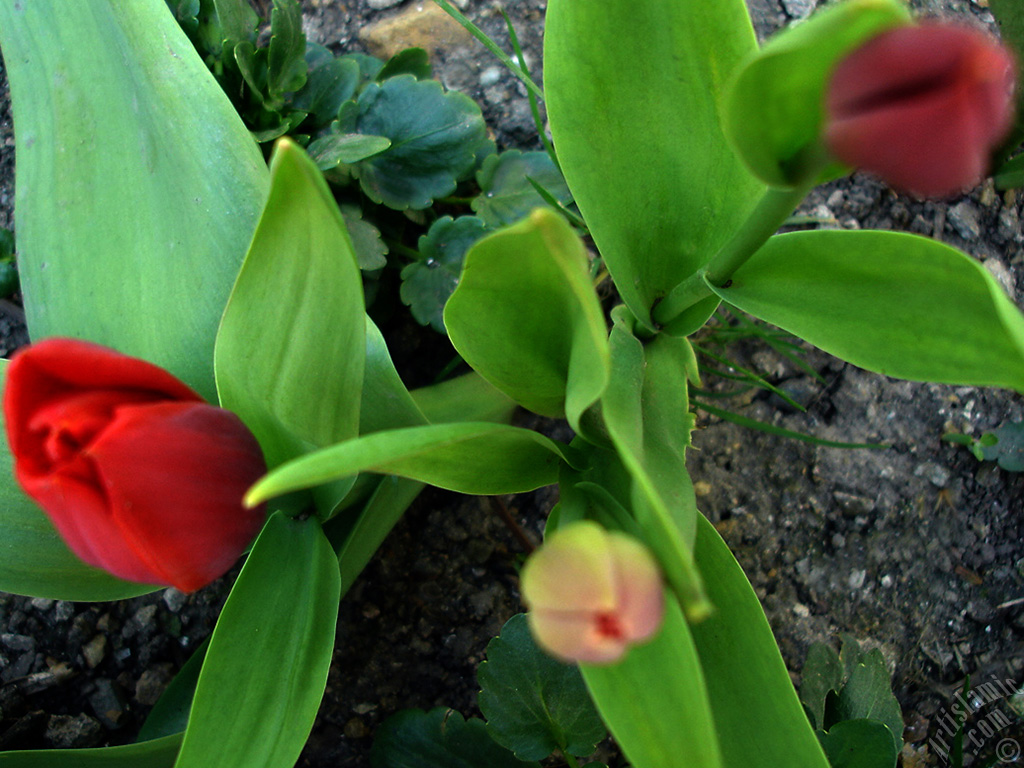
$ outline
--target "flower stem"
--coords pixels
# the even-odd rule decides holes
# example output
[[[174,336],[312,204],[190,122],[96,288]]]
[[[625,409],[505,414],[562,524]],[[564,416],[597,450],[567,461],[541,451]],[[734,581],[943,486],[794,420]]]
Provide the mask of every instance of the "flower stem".
[[[735,271],[747,261],[779,228],[803,199],[814,184],[812,182],[790,188],[769,188],[762,197],[743,224],[709,261],[705,268],[695,273],[675,287],[653,310],[654,320],[660,325],[667,324],[698,302],[712,295],[711,286],[722,287],[728,283]]]

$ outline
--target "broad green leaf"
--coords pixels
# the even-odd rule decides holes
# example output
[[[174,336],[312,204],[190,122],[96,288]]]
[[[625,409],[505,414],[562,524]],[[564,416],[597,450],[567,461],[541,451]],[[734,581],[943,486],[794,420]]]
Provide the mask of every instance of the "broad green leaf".
[[[359,434],[364,435],[382,430],[422,425],[428,422],[417,403],[405,386],[395,368],[383,336],[371,319],[366,315],[366,351],[359,428]]]
[[[823,643],[813,643],[809,649],[802,673],[802,680],[799,695],[801,701],[808,713],[813,727],[820,728],[824,726],[826,701],[830,692],[838,693],[842,686],[844,677],[842,664],[837,653],[829,646]]]
[[[198,683],[185,736],[175,768],[253,768],[293,768],[310,732],[323,693],[333,650],[340,586],[337,560],[315,517],[297,521],[278,512],[271,517],[257,540],[224,607],[214,631]]]
[[[69,550],[42,510],[22,492],[13,476],[13,458],[10,452],[3,415],[0,411],[0,591],[45,598],[80,601],[108,601],[128,598],[154,591],[160,587],[126,582],[82,562]],[[5,380],[8,360],[0,360],[0,390]]]
[[[652,641],[632,648],[622,660],[609,666],[580,665],[583,677],[602,718],[631,764],[639,768],[741,768],[738,764],[723,762],[706,688],[707,681],[688,626],[674,597],[668,594],[664,624]],[[764,766],[791,765],[787,762],[775,763],[763,762]],[[763,764],[754,760],[742,768]]]
[[[826,733],[818,731],[818,737],[827,755],[830,768],[895,768],[897,759],[898,751],[894,746],[892,734],[886,725],[876,720],[858,719],[841,722],[834,726]]]
[[[526,492],[556,482],[559,465],[570,460],[569,448],[530,430],[485,422],[464,422],[387,430],[344,442],[306,455],[281,466],[256,483],[247,494],[245,503],[253,505],[290,491],[311,487],[366,472],[397,475],[462,493],[488,495]]]
[[[488,643],[486,651],[487,660],[478,667],[477,677],[481,690],[478,696],[478,705],[487,722],[487,731],[496,742],[511,750],[522,760],[540,760],[559,750],[575,755],[590,755],[607,733],[588,695],[578,668],[558,661],[542,652],[533,640],[524,614],[517,614],[506,622],[499,635]]]
[[[472,372],[434,385],[417,389],[410,394],[431,424],[464,421],[490,421],[508,424],[516,408],[515,403],[476,373]]]
[[[340,128],[342,133],[354,133],[387,138],[392,142],[390,148],[359,163],[353,169],[363,190],[373,201],[398,210],[428,208],[436,198],[451,194],[459,180],[471,172],[476,162],[476,153],[488,141],[480,108],[468,97],[458,92],[445,92],[438,81],[420,81],[410,73],[389,78],[381,83],[370,83],[359,93],[357,109],[346,119],[342,116]]]
[[[248,0],[212,0],[222,36],[222,40],[229,42],[231,48],[235,42],[255,40],[257,27],[259,19]]]
[[[341,215],[319,171],[299,147],[285,139],[279,143],[271,162],[272,180],[269,198],[224,314],[215,349],[217,383],[222,405],[236,412],[256,434],[271,468],[313,446],[320,447],[357,435],[366,346],[362,283],[353,248]]]
[[[182,738],[180,733],[154,740],[121,746],[100,748],[57,750],[53,749],[0,752],[0,764],[5,768],[173,768]]]
[[[775,236],[735,273],[728,287],[712,288],[724,301],[797,335],[828,352],[861,367],[898,378],[980,386],[1002,386],[1024,391],[1024,317],[989,272],[980,264],[950,246],[915,235],[877,231],[812,231]]]
[[[1003,165],[995,172],[994,179],[996,186],[1001,190],[1011,189],[1024,187],[1024,153],[1014,157]]]
[[[340,567],[341,595],[346,594],[364,568],[368,564],[391,530],[424,487],[423,483],[398,477],[385,476],[380,479],[376,489],[354,519],[346,519],[342,516],[332,519],[324,528],[336,551]]]
[[[884,723],[891,736],[894,755],[901,750],[903,742],[902,735],[904,726],[899,704],[893,693],[889,674],[880,651],[876,648],[859,656],[835,702],[832,722],[838,724],[844,721],[866,718]],[[835,730],[833,725],[828,732]]]
[[[432,72],[427,51],[421,48],[407,48],[395,54],[388,60],[377,74],[375,79],[380,83],[388,78],[403,74],[410,74],[421,80],[431,78]]]
[[[709,618],[691,627],[714,716],[715,727],[722,750],[723,764],[726,768],[749,768],[753,766],[800,768],[830,768],[799,700],[758,599],[744,573],[711,523],[699,516],[695,556],[715,611]]]
[[[137,741],[141,742],[181,733],[186,729],[190,710],[198,680],[209,644],[209,637],[196,648],[188,660],[161,695],[144,722],[139,732]]]
[[[630,507],[642,531],[642,537],[655,554],[688,617],[696,621],[709,610],[699,574],[694,566],[692,552],[698,514],[693,486],[685,466],[685,451],[694,422],[687,405],[687,376],[696,365],[692,349],[687,339],[661,335],[644,345],[620,322],[616,322],[610,337],[612,367],[610,381],[600,402],[603,419],[615,449],[632,479]]]
[[[430,325],[436,330],[444,334],[443,312],[446,303],[458,284],[466,252],[487,232],[486,224],[475,216],[462,216],[454,220],[449,215],[434,221],[427,233],[419,238],[418,247],[423,260],[411,263],[402,270],[400,294],[403,302],[408,305],[415,319],[422,325]]]
[[[599,397],[607,382],[609,363],[606,326],[600,305],[590,279],[587,257],[580,239],[559,215],[547,209],[537,209],[525,221],[480,240],[467,254],[462,278],[445,309],[444,319],[451,341],[462,357],[489,382],[528,409],[551,418],[566,415],[575,429],[582,414]]]
[[[466,720],[457,712],[441,707],[426,712],[419,710],[402,710],[389,718],[378,728],[371,753],[371,765],[375,768],[540,768],[539,763],[520,761],[510,752],[497,744],[488,736],[483,721],[473,718]]]
[[[864,42],[887,29],[910,23],[910,13],[900,0],[846,0],[816,14],[809,20],[779,33],[743,65],[730,87],[725,101],[724,126],[726,134],[738,153],[757,176],[770,185],[781,187],[797,186],[818,177],[827,161],[819,139],[822,130],[824,94],[828,79],[835,64]]]
[[[545,151],[524,152],[512,150],[487,157],[476,176],[481,191],[471,202],[472,209],[487,225],[494,228],[513,224],[526,217],[534,208],[542,207],[547,204],[529,181],[537,183],[562,204],[570,204],[572,197],[561,173]]]
[[[601,2],[550,0],[545,22],[544,79],[551,130],[563,173],[624,301],[643,326],[651,328],[650,306],[703,264],[737,228],[763,189],[729,148],[721,129],[720,95],[741,60],[756,49],[755,37],[744,0],[608,0]]]
[[[387,264],[386,255],[389,249],[376,226],[362,218],[362,209],[356,205],[348,205],[342,204],[340,209],[350,236],[360,270],[367,271],[379,270]]]
[[[1017,123],[1007,142],[1007,149],[1011,151],[1024,140],[1024,89],[1019,86],[1024,74],[1024,8],[1018,0],[989,0],[989,5],[998,24],[1003,42],[1012,48],[1016,56],[1018,68],[1018,86],[1016,90],[1017,108]],[[1018,164],[1016,182],[1011,186],[1024,186],[1024,179]]]
[[[16,220],[21,281],[31,337],[69,336],[98,342],[165,367],[212,401],[215,397],[212,361],[215,332],[266,193],[267,175],[263,157],[229,102],[161,0],[70,2],[60,0],[1,0],[0,39],[11,88],[16,136],[17,169]]]

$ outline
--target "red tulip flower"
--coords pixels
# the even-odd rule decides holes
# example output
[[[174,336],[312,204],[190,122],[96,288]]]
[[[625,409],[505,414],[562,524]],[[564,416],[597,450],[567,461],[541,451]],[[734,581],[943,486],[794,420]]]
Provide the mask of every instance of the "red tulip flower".
[[[90,343],[54,337],[17,352],[9,365],[3,407],[16,478],[27,494],[43,508],[69,547],[84,561],[129,581],[172,586],[189,593],[218,578],[234,563],[265,521],[262,509],[248,510],[241,503],[245,491],[266,469],[259,444],[236,415],[210,404],[166,371],[151,364]]]
[[[939,23],[925,23],[918,26],[898,27],[876,36],[841,61],[833,73],[827,89],[825,140],[830,151],[843,162],[876,174],[893,187],[923,197],[944,198],[964,191],[978,184],[987,173],[992,152],[1008,134],[1014,117],[1015,62],[1011,53],[996,41],[970,28]]]
[[[632,646],[652,638],[661,625],[665,608],[664,591],[661,575],[652,555],[640,542],[621,532],[608,531],[592,521],[580,521],[560,529],[532,554],[523,569],[521,583],[523,599],[529,608],[528,623],[538,645],[553,656],[570,663],[607,664],[618,660]]]

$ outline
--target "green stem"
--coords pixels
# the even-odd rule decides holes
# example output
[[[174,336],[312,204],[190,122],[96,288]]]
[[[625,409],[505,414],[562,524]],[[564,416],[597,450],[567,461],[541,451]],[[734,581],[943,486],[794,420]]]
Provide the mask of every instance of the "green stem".
[[[560,750],[565,759],[566,763],[569,768],[579,768],[579,764],[574,756],[563,748]]]
[[[724,287],[738,268],[744,264],[777,230],[787,219],[813,186],[813,181],[790,189],[769,188],[743,224],[709,261],[705,268],[692,275],[674,288],[654,309],[654,320],[661,325],[667,324],[698,302],[712,295],[711,286]]]

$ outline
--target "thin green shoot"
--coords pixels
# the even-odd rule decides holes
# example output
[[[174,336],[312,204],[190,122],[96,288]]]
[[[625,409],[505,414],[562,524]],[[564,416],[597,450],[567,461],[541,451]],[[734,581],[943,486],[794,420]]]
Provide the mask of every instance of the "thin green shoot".
[[[510,72],[519,79],[536,98],[544,100],[543,92],[524,69],[516,63],[478,27],[464,15],[447,0],[434,0],[440,7],[468,31],[486,48],[503,63]]]
[[[561,214],[575,227],[588,235],[590,233],[584,220],[570,210],[560,202],[546,189],[532,178],[526,175],[526,179],[534,189],[542,198],[545,202]]]
[[[532,115],[538,135],[546,151],[556,168],[561,169],[554,147],[547,137],[543,121],[540,114],[538,99],[529,89],[527,95]],[[528,68],[512,22],[504,8],[499,8],[500,12],[505,21],[513,51],[517,60],[528,77],[531,76]]]
[[[696,400],[691,398],[691,402],[694,407],[732,423],[752,429],[779,436],[798,440],[820,446],[847,449],[888,449],[890,445],[877,443],[857,443],[825,440],[801,432],[790,430],[744,416],[731,411],[718,408],[705,402]]]
[[[697,344],[693,344],[693,348],[697,353],[727,366],[735,372],[716,370],[710,371],[724,378],[736,380],[745,380],[780,397],[791,406],[801,411],[807,410],[803,406],[795,401],[788,393],[772,384],[752,370],[743,367],[730,360],[707,349]]]

